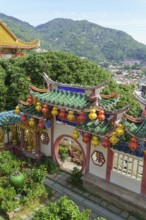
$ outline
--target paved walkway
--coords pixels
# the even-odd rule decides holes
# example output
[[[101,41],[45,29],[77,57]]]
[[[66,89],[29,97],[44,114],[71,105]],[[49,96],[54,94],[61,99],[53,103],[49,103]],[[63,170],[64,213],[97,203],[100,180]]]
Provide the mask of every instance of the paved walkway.
[[[61,197],[65,195],[66,195],[71,199],[79,206],[80,210],[86,209],[90,209],[91,211],[91,215],[90,219],[92,220],[100,216],[104,217],[108,220],[138,220],[138,219],[130,215],[126,212],[118,208],[102,199],[87,192],[82,191],[77,188],[73,187],[71,184],[67,183],[67,180],[70,174],[65,172],[59,172],[58,174],[48,175],[47,179],[46,180],[46,185],[47,185],[51,188],[53,192],[53,196],[46,201],[37,208],[37,209],[41,207],[41,206],[45,206],[52,201],[56,201],[57,200]],[[13,218],[13,220],[31,220],[33,215],[33,212],[34,211],[30,210],[20,216]],[[5,220],[5,218],[0,215],[0,220]]]
[[[49,174],[47,179],[46,180],[46,184],[54,190],[54,200],[57,200],[56,196],[60,197],[64,195],[67,195],[70,199],[74,200],[77,205],[79,206],[80,210],[85,209],[90,209],[92,213],[91,215],[91,219],[93,219],[99,216],[105,217],[108,220],[125,220],[123,219],[130,220],[136,220],[138,219],[132,216],[128,213],[118,208],[111,203],[109,203],[102,199],[89,193],[90,192],[84,192],[72,186],[71,184],[67,183],[67,180],[70,174],[65,172],[61,172],[58,174],[50,175]]]

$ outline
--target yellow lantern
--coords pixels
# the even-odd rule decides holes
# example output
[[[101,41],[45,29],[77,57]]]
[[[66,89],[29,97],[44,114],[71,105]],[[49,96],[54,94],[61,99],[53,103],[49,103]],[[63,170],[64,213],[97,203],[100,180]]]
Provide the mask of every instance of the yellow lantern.
[[[124,129],[124,125],[122,124],[118,124],[118,126],[116,127],[123,129]]]
[[[73,111],[69,111],[67,117],[67,118],[69,121],[73,121],[75,118],[74,112]]]
[[[58,113],[58,108],[54,106],[52,109],[51,114],[54,116],[58,115],[59,111]]]
[[[111,145],[115,145],[119,140],[120,139],[116,136],[116,132],[113,132],[112,135],[109,140],[111,141],[109,142],[113,144]]]
[[[90,109],[89,112],[90,112],[88,116],[90,120],[95,120],[97,118],[96,109]]]
[[[125,133],[124,129],[118,126],[115,131],[117,136],[119,137],[123,135]]]
[[[16,114],[20,114],[20,110],[19,106],[16,106],[15,108],[15,112]]]
[[[76,129],[74,130],[72,135],[73,139],[78,139],[80,136],[79,131]]]
[[[35,123],[34,118],[30,118],[29,123],[30,127],[34,127],[35,125]]]
[[[42,107],[40,102],[37,102],[36,105],[35,109],[39,112],[42,110]]]
[[[98,137],[94,136],[92,136],[91,143],[94,147],[98,146],[99,145],[99,141]]]

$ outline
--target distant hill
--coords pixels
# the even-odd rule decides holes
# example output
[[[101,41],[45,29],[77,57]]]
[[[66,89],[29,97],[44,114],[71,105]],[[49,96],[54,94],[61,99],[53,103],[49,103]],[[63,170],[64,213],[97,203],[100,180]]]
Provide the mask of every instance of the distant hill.
[[[38,37],[41,41],[41,48],[49,50],[60,50],[68,52],[73,52],[79,56],[84,57],[97,62],[102,61],[119,61],[123,60],[130,59],[146,60],[146,45],[140,43],[135,40],[129,35],[124,32],[108,28],[103,27],[85,20],[79,21],[74,21],[70,19],[66,19],[58,18],[41,25],[34,27],[28,23],[22,21],[13,17],[5,15],[0,12],[0,19],[2,19],[15,34],[19,38],[23,40],[28,41]]]

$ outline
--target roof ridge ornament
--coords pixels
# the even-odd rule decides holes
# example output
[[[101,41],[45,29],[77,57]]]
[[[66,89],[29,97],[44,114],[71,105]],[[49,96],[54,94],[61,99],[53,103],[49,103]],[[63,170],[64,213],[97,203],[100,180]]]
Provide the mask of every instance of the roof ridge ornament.
[[[103,87],[109,83],[109,80],[107,80],[94,86],[86,86],[75,84],[60,83],[60,82],[52,80],[46,73],[43,73],[44,80],[48,83],[47,84],[51,85],[50,84],[58,86],[72,87],[77,88],[88,89],[92,89],[90,90],[95,89]]]

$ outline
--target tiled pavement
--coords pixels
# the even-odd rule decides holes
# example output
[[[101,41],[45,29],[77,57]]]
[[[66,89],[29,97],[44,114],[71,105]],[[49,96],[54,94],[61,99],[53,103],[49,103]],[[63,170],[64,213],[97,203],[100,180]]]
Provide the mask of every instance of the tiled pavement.
[[[56,201],[57,200],[64,195],[66,195],[71,199],[79,206],[80,210],[86,209],[90,209],[91,211],[91,215],[90,219],[94,220],[93,219],[99,216],[105,217],[108,220],[125,220],[123,219],[130,220],[138,220],[138,219],[128,214],[127,212],[120,209],[104,200],[85,191],[85,192],[78,189],[67,183],[67,180],[70,174],[69,174],[65,172],[59,172],[61,173],[50,175],[49,174],[46,180],[46,185],[48,185],[51,189],[52,187],[53,195],[49,200],[39,206],[44,206],[52,201]],[[16,217],[12,219],[14,220],[31,220],[33,212],[29,210],[24,214],[21,215],[21,217]],[[5,220],[5,218],[1,217],[1,214],[0,216],[0,220]]]
[[[62,173],[52,175],[48,175],[48,177],[46,180],[46,184],[50,187],[56,192],[60,193],[61,195],[59,196],[66,195],[71,199],[74,200],[76,204],[80,207],[81,211],[83,209],[90,209],[91,211],[91,219],[93,219],[99,216],[103,216],[104,217],[108,220],[125,220],[123,219],[130,220],[138,220],[138,219],[132,216],[127,212],[118,208],[112,204],[111,204],[104,200],[87,192],[82,191],[77,188],[73,187],[71,184],[67,183],[67,180],[70,174],[65,172],[60,172]]]

